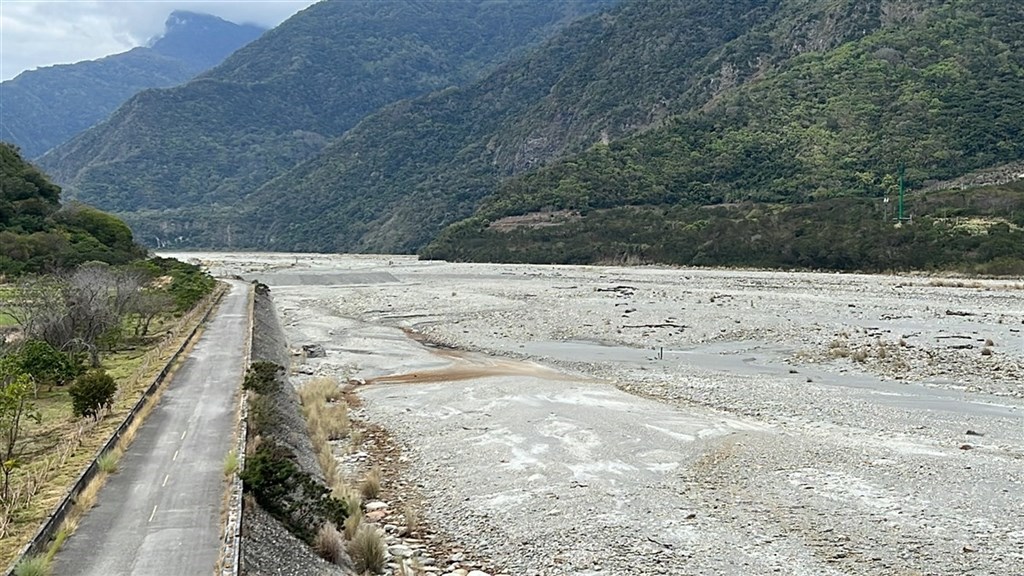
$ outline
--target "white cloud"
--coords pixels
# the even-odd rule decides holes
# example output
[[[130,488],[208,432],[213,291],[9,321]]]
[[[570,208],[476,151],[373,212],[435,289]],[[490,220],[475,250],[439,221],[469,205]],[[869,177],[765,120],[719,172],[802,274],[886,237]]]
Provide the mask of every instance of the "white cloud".
[[[269,28],[275,26],[296,12],[312,4],[314,0],[225,1],[151,0],[96,1],[86,0],[0,0],[0,80],[7,80],[26,70],[44,66],[93,59],[143,45],[151,38],[161,33],[167,16],[175,9],[211,14],[236,23],[254,23]]]

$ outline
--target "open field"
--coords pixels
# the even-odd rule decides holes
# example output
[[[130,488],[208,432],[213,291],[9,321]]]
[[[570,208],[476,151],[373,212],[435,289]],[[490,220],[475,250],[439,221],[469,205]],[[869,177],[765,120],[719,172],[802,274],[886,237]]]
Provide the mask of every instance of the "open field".
[[[353,414],[381,425],[403,446],[407,479],[423,496],[425,520],[494,570],[516,575],[595,574],[737,574],[1003,575],[1024,573],[1024,296],[1017,281],[940,279],[915,276],[875,276],[646,268],[455,265],[401,257],[198,254],[219,272],[237,273],[270,283],[292,345],[323,344],[327,357],[305,360],[298,372],[355,379],[364,405]]]

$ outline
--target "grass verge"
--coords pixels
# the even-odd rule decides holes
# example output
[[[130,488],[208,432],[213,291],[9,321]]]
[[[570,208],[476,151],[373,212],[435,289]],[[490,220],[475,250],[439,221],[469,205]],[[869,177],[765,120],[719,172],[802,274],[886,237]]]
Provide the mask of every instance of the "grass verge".
[[[14,483],[21,482],[31,486],[33,494],[13,517],[0,541],[0,565],[9,566],[36,532],[99,450],[108,440],[185,339],[211,306],[217,302],[227,287],[221,286],[207,300],[173,325],[161,326],[168,336],[150,348],[127,350],[109,354],[104,358],[103,366],[118,382],[118,389],[112,406],[98,420],[74,418],[64,389],[41,390],[37,403],[42,415],[40,424],[28,428],[25,439],[28,444],[30,461],[20,469]],[[56,544],[61,544],[74,530],[80,517],[94,504],[99,490],[109,473],[102,470],[103,463],[99,463],[102,469],[77,498],[65,526],[70,528]],[[149,399],[117,443],[118,459],[132,441],[139,427],[159,399],[160,390]],[[59,548],[52,544],[44,558],[52,558]],[[172,380],[170,375],[161,386],[161,391]],[[196,332],[194,343],[201,334],[201,330]]]

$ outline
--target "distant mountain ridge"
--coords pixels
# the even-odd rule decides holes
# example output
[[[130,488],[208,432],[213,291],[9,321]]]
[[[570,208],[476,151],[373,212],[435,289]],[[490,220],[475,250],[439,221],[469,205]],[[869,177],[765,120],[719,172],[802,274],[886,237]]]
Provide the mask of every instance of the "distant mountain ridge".
[[[168,105],[139,98],[118,112],[122,117],[88,133],[46,160],[88,199],[113,208],[147,241],[173,246],[313,251],[412,252],[448,259],[554,262],[631,262],[716,263],[856,269],[861,262],[875,269],[962,265],[976,271],[1014,270],[1023,255],[1020,186],[1001,187],[919,203],[914,225],[895,228],[882,196],[895,194],[901,164],[911,189],[1024,159],[1024,8],[998,0],[865,0],[628,0],[579,19],[476,80],[395,101],[365,101],[364,116],[347,124],[325,107],[310,109],[304,93],[323,89],[358,65],[378,87],[392,68],[379,68],[380,44],[315,79],[290,85],[298,98],[256,81],[295,67],[307,75],[325,68],[299,54],[254,45],[187,87],[191,93],[177,100],[203,112],[204,131],[181,129]],[[218,84],[263,93],[260,111],[230,103]],[[429,8],[412,0],[357,12],[380,26],[390,11]],[[300,117],[316,124],[281,124],[274,134],[252,128]],[[284,39],[314,24],[299,18]],[[251,146],[206,145],[219,137]],[[817,209],[827,212],[825,228],[811,220]],[[962,227],[957,218],[983,221],[978,226]]]
[[[104,119],[130,97],[143,90],[177,85],[216,65],[233,52],[261,35],[266,29],[251,25],[238,25],[213,16],[176,10],[167,19],[164,33],[148,45],[99,59],[72,64],[51,66],[24,72],[13,79],[0,84],[3,112],[0,118],[0,139],[17,145],[26,157],[36,157]]]
[[[329,0],[310,6],[192,82],[176,88],[142,93],[123,105],[109,120],[45,155],[40,161],[72,197],[115,211],[132,221],[144,241],[175,236],[150,212],[194,208],[199,215],[230,209],[246,194],[312,156],[372,112],[395,101],[470,82],[581,15],[614,3],[610,0],[558,0],[419,1]]]

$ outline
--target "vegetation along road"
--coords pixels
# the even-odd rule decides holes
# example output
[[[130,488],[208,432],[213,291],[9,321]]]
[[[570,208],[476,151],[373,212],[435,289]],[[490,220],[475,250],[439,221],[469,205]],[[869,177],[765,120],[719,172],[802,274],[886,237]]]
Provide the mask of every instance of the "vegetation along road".
[[[236,281],[181,367],[121,461],[120,472],[111,476],[99,497],[97,506],[83,519],[78,530],[55,558],[54,573],[59,575],[162,574],[210,574],[219,556],[224,459],[232,447],[235,399],[244,369],[244,349],[247,331],[248,286]]]

